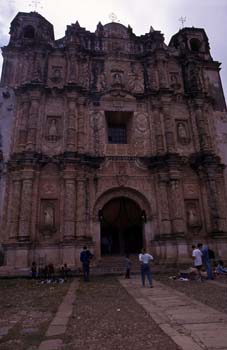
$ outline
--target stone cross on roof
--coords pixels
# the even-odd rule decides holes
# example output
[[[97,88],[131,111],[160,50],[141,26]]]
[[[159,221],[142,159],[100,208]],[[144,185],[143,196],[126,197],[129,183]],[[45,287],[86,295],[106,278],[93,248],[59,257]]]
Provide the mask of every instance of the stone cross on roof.
[[[184,28],[184,22],[186,22],[186,17],[182,17],[182,15],[179,19],[180,23],[181,21],[182,28]]]
[[[30,7],[33,7],[35,12],[37,12],[37,9],[40,8],[38,7],[43,8],[42,4],[41,3],[42,0],[31,0],[31,2],[29,4]]]

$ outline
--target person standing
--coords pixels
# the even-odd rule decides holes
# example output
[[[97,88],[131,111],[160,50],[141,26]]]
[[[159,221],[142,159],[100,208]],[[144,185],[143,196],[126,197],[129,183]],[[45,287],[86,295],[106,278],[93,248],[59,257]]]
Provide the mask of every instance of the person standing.
[[[90,262],[93,256],[93,255],[88,249],[85,245],[83,248],[83,249],[80,254],[80,260],[82,264],[83,271],[84,281],[88,282],[90,277]]]
[[[145,287],[145,277],[147,277],[149,284],[149,285],[152,289],[153,286],[152,281],[152,274],[150,268],[150,261],[154,260],[153,259],[153,256],[148,253],[147,254],[145,249],[142,249],[141,253],[139,255],[139,260],[141,264],[141,274],[142,286]]]
[[[208,280],[212,280],[213,279],[212,268],[210,259],[209,255],[209,251],[208,246],[200,243],[199,242],[198,247],[201,251],[202,255],[202,262],[206,269],[207,273],[207,278]]]
[[[35,261],[32,262],[31,271],[31,277],[35,279],[37,276],[37,266]]]
[[[130,259],[129,254],[126,254],[125,259],[125,277],[126,279],[130,279],[131,266],[132,264]]]
[[[194,261],[194,265],[197,270],[198,276],[199,276],[199,280],[202,281],[201,271],[202,265],[202,254],[201,250],[194,245],[192,245],[192,257]]]

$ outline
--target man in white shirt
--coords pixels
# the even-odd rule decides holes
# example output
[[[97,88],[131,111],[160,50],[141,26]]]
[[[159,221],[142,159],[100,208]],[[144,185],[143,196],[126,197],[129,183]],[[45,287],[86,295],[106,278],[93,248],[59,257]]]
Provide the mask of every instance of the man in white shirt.
[[[201,272],[202,264],[202,253],[200,249],[195,247],[195,245],[193,245],[192,248],[193,249],[192,253],[192,257],[194,261],[194,265],[197,270],[200,280],[202,280]]]
[[[141,264],[141,273],[142,285],[144,288],[145,284],[145,276],[147,276],[148,281],[151,288],[153,287],[152,282],[152,275],[150,269],[150,261],[153,260],[153,256],[147,253],[146,253],[145,249],[142,249],[141,253],[139,255],[139,260]]]

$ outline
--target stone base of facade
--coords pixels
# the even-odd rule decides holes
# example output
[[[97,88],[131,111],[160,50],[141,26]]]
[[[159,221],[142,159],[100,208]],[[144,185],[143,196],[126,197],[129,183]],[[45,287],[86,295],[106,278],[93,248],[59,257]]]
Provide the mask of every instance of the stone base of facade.
[[[64,264],[67,264],[69,268],[73,268],[81,266],[80,259],[80,253],[85,244],[91,251],[94,251],[94,244],[89,240],[85,238],[64,242],[58,243],[36,243],[38,244],[30,243],[17,243],[7,244],[3,245],[4,251],[4,267],[9,268],[21,269],[25,269],[30,267],[33,261],[35,261],[38,267],[41,267],[52,263],[56,269],[60,267]]]
[[[200,242],[208,245],[210,249],[212,249],[215,253],[215,261],[221,259],[225,261],[227,260],[227,235],[222,235],[224,236],[219,236],[210,238],[205,241],[202,239],[196,239],[188,241],[184,239],[171,239],[168,237],[161,237],[161,239],[152,242],[155,251],[155,255],[157,260],[159,264],[175,264],[179,265],[184,264],[192,264],[192,260],[191,256],[192,252],[192,244],[196,244]]]
[[[56,269],[60,268],[63,264],[67,264],[73,271],[81,267],[80,258],[80,253],[85,244],[94,254],[94,259],[91,265],[96,266],[101,257],[100,250],[91,239],[82,237],[75,240],[71,240],[59,243],[49,242],[33,244],[28,242],[5,244],[4,246],[4,265],[0,267],[0,275],[29,275],[32,262],[35,261],[38,267],[43,267],[51,262]],[[191,255],[192,249],[191,247],[192,243],[199,243],[194,240],[190,242],[182,238],[175,239],[166,236],[152,241],[150,248],[147,246],[147,251],[154,255],[156,265],[164,266],[168,267],[169,266],[192,265],[192,260]],[[215,253],[216,260],[221,259],[227,262],[227,237],[225,236],[220,237],[210,238],[205,242]]]

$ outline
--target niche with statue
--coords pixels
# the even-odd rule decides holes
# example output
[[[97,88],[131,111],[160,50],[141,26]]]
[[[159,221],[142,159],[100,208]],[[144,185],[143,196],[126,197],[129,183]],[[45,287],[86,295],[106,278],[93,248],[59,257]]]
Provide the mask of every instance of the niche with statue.
[[[50,116],[52,117],[47,117],[47,122],[46,135],[46,139],[50,142],[54,142],[58,141],[61,137],[61,118],[58,116]]]
[[[199,232],[202,226],[201,221],[201,217],[199,204],[199,200],[186,200],[185,203],[186,212],[187,226],[189,230],[190,231],[195,232]]]
[[[57,205],[56,200],[50,200],[44,199],[46,200],[41,200],[41,223],[40,228],[41,226],[41,231],[45,237],[49,237],[53,235],[57,230],[56,219],[56,215]]]
[[[189,128],[188,121],[184,120],[179,120],[177,121],[176,122],[176,127],[177,141],[182,145],[188,145],[190,142],[190,133]]]

